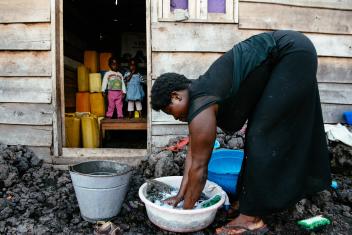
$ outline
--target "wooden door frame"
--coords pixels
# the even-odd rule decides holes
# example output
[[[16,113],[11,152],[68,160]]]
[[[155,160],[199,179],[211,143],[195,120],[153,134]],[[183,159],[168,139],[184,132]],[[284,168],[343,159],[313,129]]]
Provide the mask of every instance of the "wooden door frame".
[[[63,0],[51,0],[51,12],[52,34],[52,59],[53,57],[52,66],[53,92],[52,99],[54,112],[53,119],[53,155],[56,157],[62,156],[64,151],[72,153],[78,150],[68,151],[67,147],[63,152],[65,137],[65,128],[64,85],[64,57],[63,46],[64,42],[63,31]],[[151,12],[151,0],[146,0],[146,40],[147,62],[147,152],[151,152],[151,119],[150,94],[152,82],[151,75],[151,22],[150,18]],[[135,153],[140,153],[142,152],[136,149]],[[121,150],[123,152],[127,150]]]
[[[64,108],[62,105],[64,101],[64,90],[63,75],[64,77],[63,68],[63,17],[62,13],[63,9],[63,0],[51,0],[51,41],[52,49],[51,47],[52,57],[52,65],[51,69],[52,73],[52,95],[53,117],[53,145],[52,154],[55,156],[60,156],[62,153],[63,140],[65,140],[64,119]]]
[[[152,85],[152,56],[151,51],[152,53],[151,36],[151,0],[147,0],[146,3],[146,40],[147,62],[147,149],[149,154],[151,152],[152,142],[152,111],[150,103],[150,96]]]

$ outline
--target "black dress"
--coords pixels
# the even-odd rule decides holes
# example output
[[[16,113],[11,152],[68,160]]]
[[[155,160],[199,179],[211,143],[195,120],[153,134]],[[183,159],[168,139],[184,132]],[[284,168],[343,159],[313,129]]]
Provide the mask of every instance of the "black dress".
[[[226,132],[232,133],[240,129],[248,119],[245,146],[245,158],[243,162],[237,189],[240,206],[240,212],[247,215],[261,216],[285,209],[295,203],[303,197],[328,188],[331,182],[330,173],[330,167],[324,130],[321,107],[316,77],[317,63],[317,55],[313,45],[307,37],[300,33],[292,31],[275,31],[254,36],[236,45],[213,63],[205,74],[198,79],[193,81],[189,89],[190,95],[190,106],[188,116],[189,124],[197,114],[214,103],[218,103],[217,125]]]

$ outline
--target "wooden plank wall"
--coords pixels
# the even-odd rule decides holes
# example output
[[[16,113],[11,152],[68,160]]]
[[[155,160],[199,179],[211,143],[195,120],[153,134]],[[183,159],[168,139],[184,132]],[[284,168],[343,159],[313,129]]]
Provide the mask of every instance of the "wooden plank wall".
[[[195,79],[200,75],[205,72],[211,63],[235,44],[257,33],[279,29],[290,29],[300,31],[310,38],[316,47],[319,58],[318,79],[324,119],[326,123],[343,122],[342,113],[352,108],[352,1],[346,0],[239,0],[239,24],[227,24],[168,22],[159,22],[157,0],[151,0],[152,75],[153,81],[161,74],[167,72],[177,72],[183,74],[191,79]],[[181,135],[187,135],[187,129],[186,125],[161,112],[152,111],[152,147],[161,147],[168,143],[168,139]]]
[[[52,104],[52,76],[51,29],[52,31],[50,8],[50,0],[5,0],[0,2],[0,142],[6,144],[13,145],[20,144],[29,146],[39,157],[50,162],[53,133],[53,114],[54,112]]]

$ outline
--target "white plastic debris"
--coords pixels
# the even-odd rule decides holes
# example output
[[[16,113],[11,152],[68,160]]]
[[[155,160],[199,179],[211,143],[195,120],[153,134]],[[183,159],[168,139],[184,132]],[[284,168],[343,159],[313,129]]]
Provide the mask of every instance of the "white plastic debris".
[[[352,133],[344,126],[339,123],[335,125],[325,124],[324,127],[325,131],[327,135],[327,138],[332,141],[340,141],[345,144],[351,146],[352,146]]]

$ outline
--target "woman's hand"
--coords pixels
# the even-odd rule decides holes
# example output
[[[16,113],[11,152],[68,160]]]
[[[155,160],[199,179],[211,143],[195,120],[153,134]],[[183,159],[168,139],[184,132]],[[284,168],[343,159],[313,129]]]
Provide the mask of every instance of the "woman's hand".
[[[162,202],[174,207],[178,207],[176,206],[183,200],[183,196],[176,195],[176,196],[171,197],[164,200]]]

